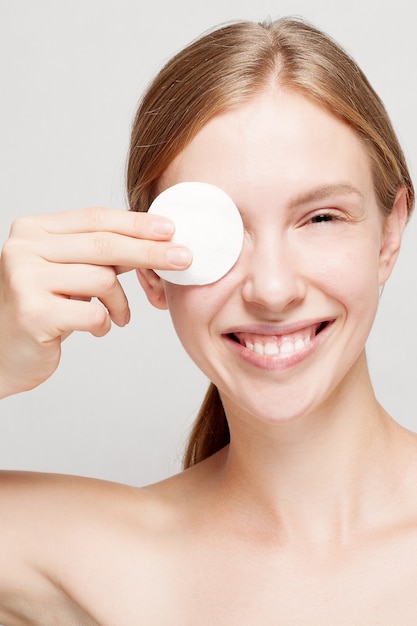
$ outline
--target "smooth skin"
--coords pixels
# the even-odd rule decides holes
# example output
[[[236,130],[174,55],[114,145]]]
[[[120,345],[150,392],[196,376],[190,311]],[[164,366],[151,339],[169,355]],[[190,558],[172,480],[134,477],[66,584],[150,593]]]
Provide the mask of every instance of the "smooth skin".
[[[96,336],[103,336],[111,329],[111,322],[123,327],[130,320],[130,314],[127,299],[117,278],[118,274],[142,266],[163,269],[183,269],[190,264],[192,256],[187,248],[169,243],[175,228],[173,223],[164,217],[100,208],[90,208],[51,215],[18,218],[12,225],[10,237],[2,249],[0,272],[0,323],[3,330],[0,337],[0,398],[35,387],[51,375],[59,363],[61,342],[73,331],[87,331]]]
[[[216,184],[230,195],[241,211],[246,233],[242,254],[231,272],[215,284],[199,287],[165,283],[149,268],[166,266],[167,237],[156,237],[147,218],[100,210],[45,217],[19,222],[2,257],[2,305],[1,329],[8,328],[10,337],[1,337],[1,372],[5,395],[40,383],[34,372],[42,363],[44,378],[57,365],[61,338],[76,328],[103,335],[112,320],[121,325],[128,319],[128,306],[117,282],[118,266],[134,267],[152,304],[169,309],[180,338],[195,362],[219,387],[230,425],[232,444],[202,463],[159,484],[141,489],[72,477],[3,473],[1,480],[0,553],[0,621],[7,625],[194,626],[262,625],[415,626],[417,613],[417,560],[417,437],[399,426],[375,400],[363,348],[378,305],[379,289],[389,277],[399,250],[406,217],[405,197],[400,189],[390,217],[383,219],[376,201],[367,152],[352,131],[324,110],[295,94],[273,86],[248,103],[212,119],[170,165],[160,181],[160,190],[187,179]],[[110,313],[97,303],[67,298],[98,296]],[[29,263],[34,263],[30,284],[24,284]],[[39,310],[40,294],[51,303]],[[57,285],[66,285],[65,296],[56,294]],[[76,277],[68,270],[73,262]]]

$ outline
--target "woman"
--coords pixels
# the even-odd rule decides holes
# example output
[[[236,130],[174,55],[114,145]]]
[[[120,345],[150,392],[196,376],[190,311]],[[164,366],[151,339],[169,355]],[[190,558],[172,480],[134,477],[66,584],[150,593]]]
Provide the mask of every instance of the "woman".
[[[79,478],[4,473],[1,486],[0,619],[6,624],[200,624],[204,625],[257,624],[416,624],[415,553],[417,546],[417,437],[400,427],[375,400],[363,349],[378,306],[379,292],[390,275],[400,247],[402,232],[413,207],[414,193],[405,161],[382,104],[356,65],[326,36],[300,21],[284,20],[268,24],[236,24],[219,29],[192,44],[167,64],[146,93],[134,124],[128,172],[130,213],[100,209],[18,220],[2,253],[1,368],[2,396],[31,388],[46,379],[58,364],[62,339],[73,330],[87,330],[98,336],[128,321],[128,306],[116,274],[134,267],[152,305],[169,309],[183,346],[212,382],[188,449],[185,472],[143,490]],[[145,213],[155,195],[176,183],[191,180],[215,184],[229,194],[240,209],[246,236],[238,262],[224,278],[207,286],[180,286],[163,281],[153,269],[186,268],[191,260],[188,249],[170,243],[173,224]]]

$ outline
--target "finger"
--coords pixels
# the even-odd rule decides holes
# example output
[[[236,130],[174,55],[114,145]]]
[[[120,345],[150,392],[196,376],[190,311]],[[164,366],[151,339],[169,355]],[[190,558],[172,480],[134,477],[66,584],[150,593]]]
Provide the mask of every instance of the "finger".
[[[117,275],[119,275],[127,273],[131,271],[134,271],[135,268],[129,267],[127,266],[117,265],[113,267]]]
[[[54,264],[36,259],[29,268],[26,267],[17,287],[13,293],[17,315],[22,318],[21,322],[30,336],[37,329],[37,340],[41,342],[51,340],[63,330],[67,332],[81,328],[77,322],[72,327],[70,322],[66,321],[66,308],[70,311],[75,309],[71,300],[84,301],[88,304],[94,297],[100,300],[94,304],[100,308],[98,326],[104,322],[101,318],[103,306],[106,310],[106,317],[121,327],[126,325],[130,319],[130,312],[126,295],[118,279],[114,269],[110,267],[80,264]],[[102,331],[93,330],[94,334],[101,334]],[[105,319],[105,329],[109,322]]]
[[[106,308],[97,300],[89,300],[80,298],[72,299],[68,297],[54,295],[50,293],[41,293],[31,294],[25,305],[25,310],[17,311],[16,316],[20,315],[20,335],[28,337],[36,344],[49,344],[58,339],[62,340],[73,331],[87,331],[96,336],[103,336],[111,329],[111,318]]]
[[[140,239],[113,233],[113,232],[99,232],[64,235],[51,235],[33,244],[36,251],[43,259],[56,263],[83,263],[95,265],[120,266],[133,268],[168,269],[185,269],[190,265],[192,258],[190,250],[185,246],[168,242]]]
[[[165,217],[141,212],[125,211],[114,209],[98,207],[91,207],[86,209],[79,209],[53,214],[26,217],[17,219],[12,226],[12,231],[29,233],[35,228],[40,228],[51,234],[66,234],[102,232],[112,232],[140,238],[161,240],[168,239],[173,235],[175,227],[172,221]]]
[[[111,319],[109,314],[105,307],[96,300],[87,301],[74,299],[57,298],[53,304],[53,316],[57,320],[55,334],[63,339],[67,337],[72,331],[90,332],[93,336],[100,337],[108,333],[111,328]],[[49,333],[54,334],[52,328]]]
[[[60,296],[69,297],[73,299],[86,300],[96,297],[106,308],[112,321],[121,327],[127,324],[130,318],[130,313],[127,298],[113,267],[90,265],[60,265],[58,273],[56,265],[49,264],[48,269],[44,271],[44,281],[48,270],[50,277],[46,279],[48,283],[48,290]]]

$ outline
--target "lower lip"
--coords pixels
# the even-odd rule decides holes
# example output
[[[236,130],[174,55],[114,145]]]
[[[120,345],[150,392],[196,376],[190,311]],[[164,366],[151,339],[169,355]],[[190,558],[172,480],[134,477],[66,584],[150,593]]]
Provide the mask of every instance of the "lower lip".
[[[259,355],[233,339],[228,335],[224,335],[224,338],[231,350],[235,353],[242,359],[251,365],[259,369],[270,371],[283,371],[295,367],[313,354],[317,349],[327,338],[333,327],[334,322],[331,322],[302,349],[287,355]]]

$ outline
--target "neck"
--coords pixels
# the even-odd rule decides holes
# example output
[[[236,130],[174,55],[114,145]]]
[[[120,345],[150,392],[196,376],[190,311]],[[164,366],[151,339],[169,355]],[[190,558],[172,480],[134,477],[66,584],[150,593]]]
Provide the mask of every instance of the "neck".
[[[243,497],[247,499],[247,511],[252,511],[252,520],[259,513],[262,519],[268,518],[281,534],[308,538],[320,542],[331,537],[338,543],[346,542],[350,534],[359,528],[376,523],[376,519],[398,491],[406,469],[406,455],[398,455],[399,439],[404,438],[403,430],[396,425],[376,401],[369,378],[365,357],[359,366],[360,376],[357,371],[351,381],[346,381],[320,409],[311,414],[282,422],[267,423],[250,419],[243,419],[232,410],[228,416],[231,434],[231,445],[224,451],[223,482],[230,496],[237,495],[240,505]]]

